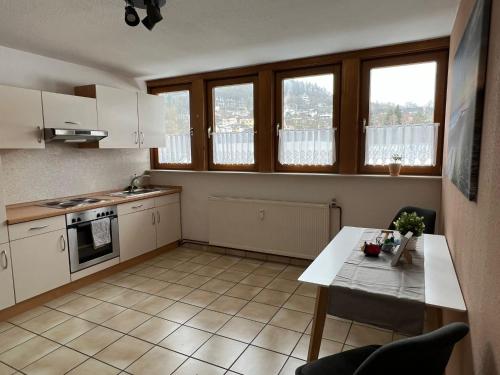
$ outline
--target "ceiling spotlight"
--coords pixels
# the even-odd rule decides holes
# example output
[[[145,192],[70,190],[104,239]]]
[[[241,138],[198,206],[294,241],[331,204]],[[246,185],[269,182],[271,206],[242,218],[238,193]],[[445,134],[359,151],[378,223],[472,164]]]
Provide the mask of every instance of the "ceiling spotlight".
[[[136,11],[136,8],[142,9],[146,9],[147,16],[142,20],[143,25],[148,29],[151,30],[153,29],[155,25],[163,19],[160,8],[166,5],[166,0],[125,0],[126,5],[125,10],[125,22],[130,26],[137,26],[139,23],[139,17]]]
[[[135,9],[132,5],[127,5],[125,8],[125,20],[126,24],[133,27],[138,25],[140,23],[140,19]]]
[[[156,23],[160,22],[163,18],[161,14],[159,6],[157,5],[157,1],[151,0],[145,0],[145,3],[147,7],[147,15],[142,21],[143,24],[147,29],[152,30],[156,24]]]

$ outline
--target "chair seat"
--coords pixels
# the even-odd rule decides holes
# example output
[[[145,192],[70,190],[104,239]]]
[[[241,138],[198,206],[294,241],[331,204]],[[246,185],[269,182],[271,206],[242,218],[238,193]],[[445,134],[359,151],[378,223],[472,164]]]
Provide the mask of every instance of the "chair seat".
[[[325,357],[297,368],[295,375],[353,375],[360,365],[376,350],[381,346],[378,345],[372,345],[346,351],[333,355]]]

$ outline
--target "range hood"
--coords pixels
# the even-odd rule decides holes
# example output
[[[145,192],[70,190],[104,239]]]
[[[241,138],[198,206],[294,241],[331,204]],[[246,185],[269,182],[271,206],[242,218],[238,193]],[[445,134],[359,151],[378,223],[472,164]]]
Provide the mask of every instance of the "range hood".
[[[94,130],[72,129],[50,128],[44,128],[44,137],[46,142],[58,141],[68,143],[82,143],[97,142],[102,139],[108,136],[108,132],[103,130]]]

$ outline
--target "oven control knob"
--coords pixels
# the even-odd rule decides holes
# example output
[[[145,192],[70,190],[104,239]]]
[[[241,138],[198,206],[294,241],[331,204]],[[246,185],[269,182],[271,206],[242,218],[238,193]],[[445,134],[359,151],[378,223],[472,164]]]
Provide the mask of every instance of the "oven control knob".
[[[109,215],[110,213],[111,212],[106,212],[106,215]]]
[[[110,214],[113,215],[114,213],[114,211],[110,211]]]
[[[77,222],[81,222],[82,219],[81,218],[77,218]]]
[[[97,214],[98,219],[101,215],[100,213],[97,213]]]
[[[77,220],[73,218],[72,221],[72,223],[75,223],[76,221]]]

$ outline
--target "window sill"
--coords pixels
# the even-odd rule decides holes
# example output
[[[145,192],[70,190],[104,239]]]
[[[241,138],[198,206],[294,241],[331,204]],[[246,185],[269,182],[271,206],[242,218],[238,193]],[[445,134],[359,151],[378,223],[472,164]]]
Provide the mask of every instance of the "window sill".
[[[190,170],[150,169],[148,173],[175,173],[198,174],[216,174],[243,175],[290,176],[300,176],[330,178],[368,178],[381,179],[404,180],[412,179],[433,180],[442,180],[442,176],[424,175],[402,175],[395,177],[391,176],[388,174],[349,174],[327,173],[309,173],[287,172],[265,172],[243,171],[200,171]]]

